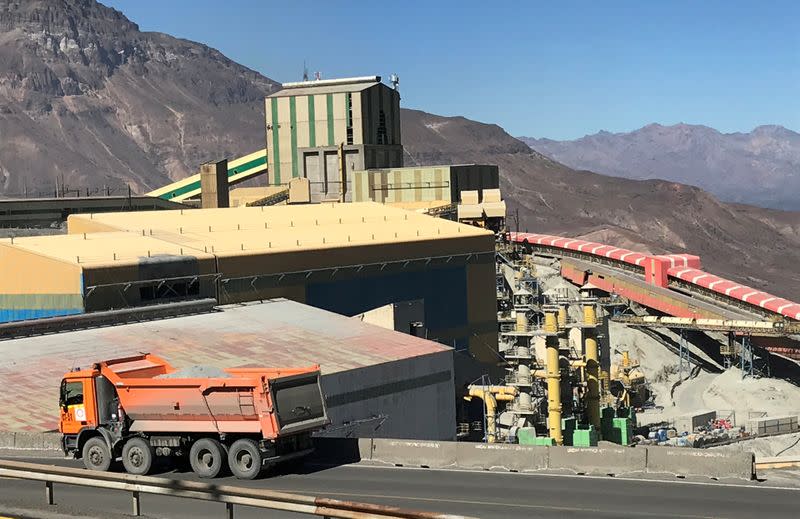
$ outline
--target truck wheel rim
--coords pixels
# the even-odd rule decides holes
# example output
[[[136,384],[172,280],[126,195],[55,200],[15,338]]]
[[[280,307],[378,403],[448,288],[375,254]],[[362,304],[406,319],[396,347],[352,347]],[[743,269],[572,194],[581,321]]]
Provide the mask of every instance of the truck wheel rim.
[[[141,450],[137,447],[131,449],[129,453],[129,460],[132,465],[136,467],[141,467],[143,463],[143,454]]]
[[[249,470],[252,466],[253,461],[251,455],[246,451],[243,450],[238,453],[236,458],[237,460],[237,465],[243,470]]]
[[[205,450],[198,453],[198,461],[206,467],[209,468],[213,465],[214,461],[214,457],[210,451]]]
[[[96,446],[90,448],[89,453],[89,458],[91,465],[98,466],[102,464],[104,460],[102,449]]]

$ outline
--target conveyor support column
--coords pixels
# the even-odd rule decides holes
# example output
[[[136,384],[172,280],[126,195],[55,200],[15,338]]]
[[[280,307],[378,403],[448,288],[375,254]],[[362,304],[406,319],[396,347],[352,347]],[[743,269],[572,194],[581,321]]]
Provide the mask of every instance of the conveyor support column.
[[[599,384],[599,355],[596,334],[596,309],[594,301],[583,303],[584,317],[585,350],[587,393],[587,417],[590,425],[594,425],[597,431],[601,431]]]
[[[560,379],[559,350],[558,325],[556,310],[547,308],[545,311],[544,331],[549,334],[546,337],[546,369],[548,400],[548,421],[549,436],[559,445],[563,444],[561,421],[561,402]]]

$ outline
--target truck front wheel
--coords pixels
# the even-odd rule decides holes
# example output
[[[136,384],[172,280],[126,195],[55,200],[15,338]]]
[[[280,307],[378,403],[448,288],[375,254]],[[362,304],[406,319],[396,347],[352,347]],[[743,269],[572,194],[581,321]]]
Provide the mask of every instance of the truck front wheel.
[[[219,441],[208,438],[203,438],[198,440],[192,445],[189,455],[191,468],[200,478],[215,478],[221,471],[225,462],[225,452]]]
[[[259,475],[262,465],[262,455],[257,443],[250,439],[239,439],[234,442],[229,449],[228,458],[228,462],[231,472],[239,479],[254,479]]]
[[[124,468],[128,473],[136,475],[145,475],[151,470],[154,458],[154,450],[150,443],[145,439],[138,436],[127,441],[124,446],[122,452],[122,460]]]
[[[85,467],[90,470],[97,471],[108,471],[112,462],[112,458],[110,450],[104,438],[99,436],[95,436],[86,441],[82,449],[82,459]]]

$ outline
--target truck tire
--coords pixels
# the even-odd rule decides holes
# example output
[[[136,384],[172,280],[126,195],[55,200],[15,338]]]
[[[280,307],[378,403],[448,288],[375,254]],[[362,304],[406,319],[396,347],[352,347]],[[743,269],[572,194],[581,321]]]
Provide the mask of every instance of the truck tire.
[[[234,442],[229,449],[228,456],[228,464],[233,475],[239,479],[251,480],[256,478],[260,474],[262,466],[262,455],[257,443],[253,440],[249,439],[239,439]]]
[[[149,441],[140,437],[135,437],[128,440],[125,444],[122,450],[122,462],[125,469],[129,474],[140,475],[145,475],[149,473],[152,467],[154,458],[154,450]]]
[[[225,451],[219,441],[209,438],[203,438],[195,441],[190,450],[189,457],[191,468],[200,478],[213,478],[218,476],[223,468],[226,460]]]
[[[97,471],[108,471],[113,460],[110,450],[104,438],[100,436],[95,436],[86,441],[82,449],[82,459],[85,467],[90,470]]]

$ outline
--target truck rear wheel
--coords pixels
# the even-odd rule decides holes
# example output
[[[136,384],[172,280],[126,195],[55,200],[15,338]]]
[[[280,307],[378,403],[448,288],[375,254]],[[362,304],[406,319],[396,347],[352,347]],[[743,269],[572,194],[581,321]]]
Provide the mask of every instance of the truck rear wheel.
[[[189,458],[192,469],[200,478],[213,478],[218,476],[225,464],[225,451],[219,441],[208,438],[203,438],[196,441],[190,449]]]
[[[229,449],[228,458],[229,467],[234,476],[240,479],[246,479],[250,480],[256,478],[261,471],[262,465],[262,455],[257,443],[250,439],[239,439],[234,442]]]
[[[109,448],[104,438],[97,436],[87,440],[82,449],[82,459],[85,467],[90,470],[97,471],[108,471],[112,462],[112,456]]]
[[[146,475],[152,468],[154,457],[154,450],[149,441],[140,437],[135,437],[127,441],[124,446],[122,452],[122,460],[124,468],[128,473],[136,475]]]

